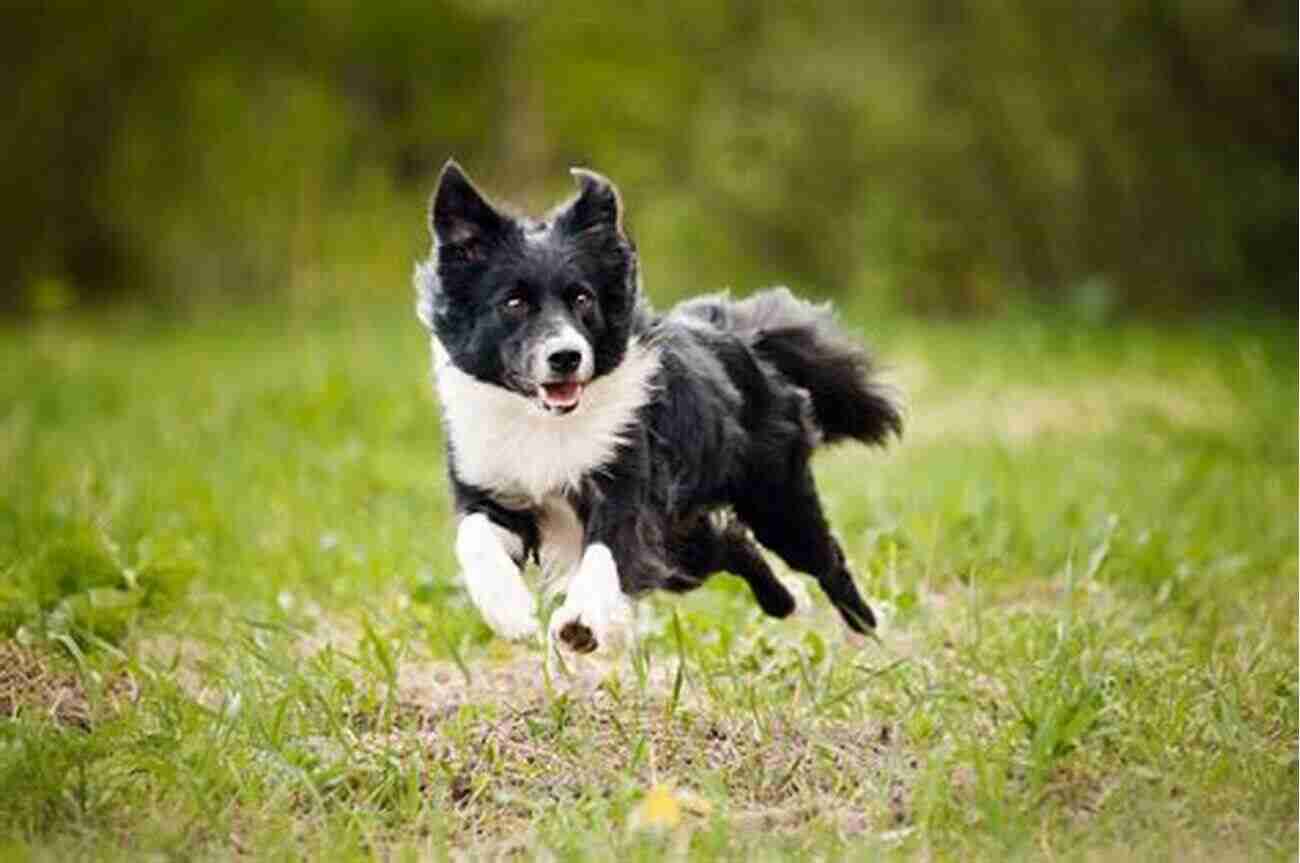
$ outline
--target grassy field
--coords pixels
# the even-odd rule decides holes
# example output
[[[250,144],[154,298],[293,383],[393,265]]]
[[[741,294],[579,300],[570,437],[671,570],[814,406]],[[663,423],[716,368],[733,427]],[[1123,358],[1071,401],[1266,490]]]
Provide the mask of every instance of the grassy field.
[[[522,855],[559,859],[903,859],[1294,860],[1297,852],[1297,373],[1295,323],[1088,327],[1032,320],[977,324],[883,322],[868,328],[911,398],[904,443],[882,454],[848,447],[820,455],[817,466],[833,520],[883,621],[878,640],[853,641],[821,600],[792,621],[764,620],[736,580],[721,576],[693,596],[645,603],[638,646],[623,656],[546,670],[541,648],[494,641],[457,584],[435,403],[428,386],[426,347],[404,301],[390,310],[280,321],[265,313],[183,324],[110,317],[50,321],[0,332],[0,852],[3,860],[279,858],[411,860]]]

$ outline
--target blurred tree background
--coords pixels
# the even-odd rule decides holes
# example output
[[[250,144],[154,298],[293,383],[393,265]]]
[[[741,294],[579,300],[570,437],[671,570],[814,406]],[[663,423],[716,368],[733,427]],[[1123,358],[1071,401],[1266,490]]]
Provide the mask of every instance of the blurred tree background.
[[[427,248],[423,206],[443,159],[454,154],[489,192],[536,209],[569,192],[568,165],[591,165],[622,185],[653,296],[663,301],[692,291],[784,281],[810,293],[929,313],[990,313],[1029,301],[1068,306],[1088,314],[1175,314],[1228,307],[1291,312],[1297,300],[1297,6],[1269,0],[1136,0],[1075,4],[1011,0],[937,0],[790,4],[665,2],[637,8],[596,0],[579,5],[403,0],[369,4],[314,0],[75,3],[68,0],[19,0],[6,6],[0,36],[8,98],[0,176],[0,310],[18,314],[97,302],[132,302],[166,308],[278,301],[310,306],[341,297],[405,301],[412,259]]]

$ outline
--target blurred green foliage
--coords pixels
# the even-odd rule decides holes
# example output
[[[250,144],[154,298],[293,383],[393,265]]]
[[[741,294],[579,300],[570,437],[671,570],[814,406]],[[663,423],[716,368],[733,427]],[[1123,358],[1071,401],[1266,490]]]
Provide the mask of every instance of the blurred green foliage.
[[[664,2],[635,9],[598,0],[577,5],[429,0],[358,4],[329,0],[87,4],[56,0],[9,3],[0,37],[11,104],[0,130],[1,310],[30,311],[123,296],[148,302],[239,304],[270,296],[299,303],[405,292],[412,258],[426,246],[422,207],[444,157],[455,154],[490,191],[527,206],[542,206],[566,190],[565,166],[588,163],[621,183],[655,296],[784,280],[814,294],[868,297],[870,305],[936,312],[985,312],[1028,300],[1062,303],[1095,317],[1125,311],[1165,313],[1243,304],[1290,310],[1296,299],[1296,9],[1294,3],[1214,0],[1120,0],[1100,5],[991,0],[788,4]]]

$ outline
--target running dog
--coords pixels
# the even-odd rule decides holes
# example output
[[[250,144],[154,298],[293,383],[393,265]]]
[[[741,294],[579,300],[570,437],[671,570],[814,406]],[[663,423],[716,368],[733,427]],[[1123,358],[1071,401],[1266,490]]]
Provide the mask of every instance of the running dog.
[[[757,548],[764,545],[794,570],[813,576],[851,630],[863,633],[876,626],[824,516],[809,463],[815,447],[850,439],[877,446],[902,433],[902,413],[893,392],[873,377],[873,361],[836,324],[829,306],[809,304],[779,287],[737,301],[718,294],[689,300],[662,314],[654,312],[641,291],[637,252],[624,226],[621,198],[613,183],[592,171],[573,169],[579,192],[540,220],[517,215],[485,198],[453,160],[445,165],[429,210],[434,251],[415,271],[419,318],[430,332],[458,526],[455,549],[470,596],[490,627],[505,638],[527,638],[539,632],[536,604],[521,571],[531,558],[564,590],[564,600],[548,622],[552,640],[582,654],[620,641],[632,619],[631,601],[652,590],[688,591],[721,570],[743,578],[766,614],[784,618],[796,603]]]

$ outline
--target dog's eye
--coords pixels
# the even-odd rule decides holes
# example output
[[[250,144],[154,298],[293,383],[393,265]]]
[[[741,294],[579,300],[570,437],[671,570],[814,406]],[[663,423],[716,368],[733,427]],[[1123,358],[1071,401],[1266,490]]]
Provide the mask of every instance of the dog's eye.
[[[529,301],[522,295],[515,294],[508,297],[502,302],[501,308],[504,314],[513,318],[520,318],[526,316],[530,309]]]
[[[573,295],[572,303],[575,310],[581,312],[591,308],[594,304],[595,300],[594,295],[587,288],[578,288]]]

